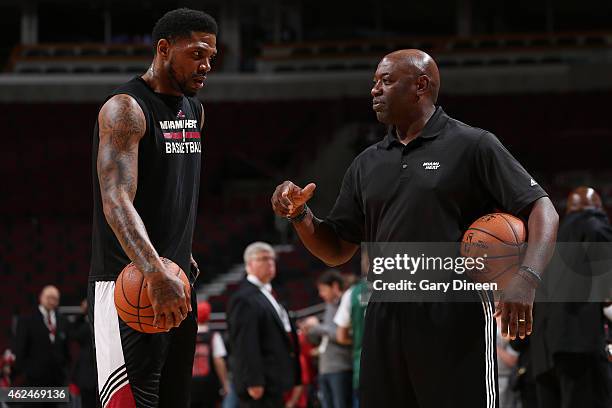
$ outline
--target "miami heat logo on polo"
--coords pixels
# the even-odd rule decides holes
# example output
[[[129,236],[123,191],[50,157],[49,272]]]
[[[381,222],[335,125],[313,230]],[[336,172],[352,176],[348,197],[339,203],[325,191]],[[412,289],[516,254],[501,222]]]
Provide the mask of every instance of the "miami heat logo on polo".
[[[178,119],[180,120],[158,121],[162,130],[165,141],[165,152],[168,154],[178,154],[201,153],[201,139],[200,132],[198,129],[196,120],[186,119]]]

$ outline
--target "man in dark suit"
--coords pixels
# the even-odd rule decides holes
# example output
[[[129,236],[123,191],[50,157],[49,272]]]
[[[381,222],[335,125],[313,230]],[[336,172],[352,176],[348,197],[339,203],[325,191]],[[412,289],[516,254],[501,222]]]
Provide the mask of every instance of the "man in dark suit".
[[[70,338],[79,345],[79,351],[73,369],[71,381],[79,388],[81,399],[81,405],[83,408],[96,407],[98,397],[96,388],[97,386],[97,377],[92,338],[93,336],[91,323],[88,317],[88,302],[85,298],[81,303],[80,307],[83,312],[72,325],[70,333]]]
[[[57,311],[60,299],[59,290],[54,286],[44,286],[39,296],[39,304],[35,311],[30,315],[21,316],[18,320],[15,339],[15,366],[24,377],[23,386],[36,387],[59,387],[67,385],[67,366],[69,355],[67,336],[68,323]]]
[[[299,347],[295,330],[284,307],[277,302],[272,293],[271,282],[276,274],[276,261],[274,249],[268,243],[256,242],[247,247],[244,253],[244,259],[247,275],[229,301],[228,320],[232,354],[231,359],[232,363],[234,384],[242,407],[284,407],[283,394],[300,384]]]
[[[580,187],[571,192],[568,198],[566,214],[560,225],[558,236],[557,262],[552,262],[544,282],[544,287],[551,299],[540,301],[535,307],[534,335],[531,342],[533,365],[535,371],[538,403],[540,408],[571,408],[575,407],[604,408],[610,407],[611,387],[605,353],[604,319],[601,302],[589,299],[594,288],[593,278],[600,274],[598,264],[609,265],[611,255],[609,250],[612,239],[612,228],[603,209],[601,200],[594,188]]]

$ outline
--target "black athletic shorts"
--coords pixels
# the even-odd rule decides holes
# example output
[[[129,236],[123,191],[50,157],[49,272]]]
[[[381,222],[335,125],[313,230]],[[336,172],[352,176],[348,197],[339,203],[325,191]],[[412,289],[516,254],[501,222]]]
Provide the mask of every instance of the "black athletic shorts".
[[[360,408],[394,407],[417,408],[497,408],[499,404],[497,380],[496,343],[496,323],[493,317],[494,307],[491,293],[479,292],[475,298],[482,301],[467,303],[370,303],[367,308],[362,349],[360,379]]]
[[[90,320],[93,324],[95,358],[97,369],[97,381],[99,402],[103,408],[151,408],[156,407],[189,408],[191,382],[197,327],[197,301],[192,291],[192,310],[179,326],[166,333],[146,334],[133,330],[118,318],[114,303],[114,281],[97,281],[89,283],[88,294],[89,312]]]

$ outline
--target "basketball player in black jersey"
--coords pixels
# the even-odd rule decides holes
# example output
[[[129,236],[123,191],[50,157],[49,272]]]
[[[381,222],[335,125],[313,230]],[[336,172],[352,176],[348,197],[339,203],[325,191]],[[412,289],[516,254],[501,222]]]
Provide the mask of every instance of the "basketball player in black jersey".
[[[216,52],[217,21],[204,12],[187,9],[177,9],[166,14],[157,22],[153,30],[154,59],[148,71],[116,89],[108,98],[100,110],[94,132],[93,152],[94,204],[92,251],[89,291],[90,312],[94,328],[94,336],[100,404],[104,407],[188,407],[197,324],[192,308],[195,302],[178,277],[169,274],[160,258],[165,257],[177,263],[188,275],[192,284],[197,274],[197,266],[191,254],[192,242],[197,212],[201,163],[201,131],[204,119],[203,107],[195,95],[202,88]],[[118,319],[113,300],[114,282],[120,271],[132,261],[144,274],[155,317],[154,324],[169,331],[158,334],[146,334],[135,331]]]

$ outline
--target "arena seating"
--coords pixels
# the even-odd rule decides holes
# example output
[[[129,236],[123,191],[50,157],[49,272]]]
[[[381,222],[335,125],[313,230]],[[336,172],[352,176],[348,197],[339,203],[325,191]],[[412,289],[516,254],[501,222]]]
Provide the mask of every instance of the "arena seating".
[[[425,50],[433,56],[441,67],[509,66],[520,65],[577,63],[605,57],[601,50],[609,50],[612,45],[612,32],[570,32],[553,34],[503,34],[474,36],[465,38],[457,37],[418,37],[357,39],[350,41],[335,41],[271,44],[265,45],[257,62],[258,72],[296,72],[370,70],[374,69],[382,56],[394,50],[406,48],[417,48]]]
[[[544,65],[582,63],[605,57],[604,51],[612,48],[612,32],[564,32],[552,34],[536,33],[518,33],[474,36],[468,37],[401,37],[356,39],[351,40],[269,44],[263,46],[256,62],[257,72],[325,72],[371,70],[375,68],[381,56],[396,49],[407,48],[420,48],[432,54],[440,66],[445,68],[486,66],[491,67],[521,65]],[[23,74],[50,74],[91,75],[128,73],[139,74],[148,68],[153,49],[147,44],[57,43],[30,45],[19,45],[14,48],[5,71]]]
[[[13,50],[6,71],[24,74],[41,74],[45,73],[60,74],[103,74],[126,73],[143,73],[149,66],[153,50],[149,44],[92,44],[80,43],[74,44],[66,43],[60,44],[17,45]]]

